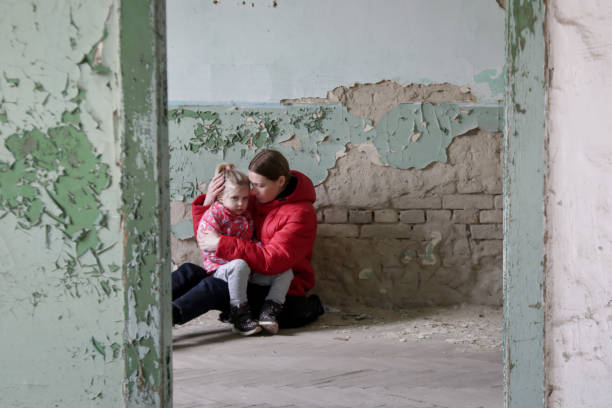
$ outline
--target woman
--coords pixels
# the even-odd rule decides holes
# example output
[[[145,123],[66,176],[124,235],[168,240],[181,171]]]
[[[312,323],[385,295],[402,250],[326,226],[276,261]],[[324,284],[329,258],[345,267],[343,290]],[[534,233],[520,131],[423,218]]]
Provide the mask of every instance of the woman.
[[[261,244],[228,236],[221,236],[213,232],[203,235],[198,243],[201,250],[215,251],[215,256],[229,260],[244,259],[255,272],[275,276],[292,268],[294,275],[279,321],[280,327],[298,327],[313,321],[324,312],[321,303],[316,295],[305,296],[315,283],[314,271],[310,263],[317,227],[316,212],[313,205],[316,197],[313,184],[307,176],[295,170],[290,170],[286,158],[276,150],[263,150],[254,157],[249,165],[249,176],[252,186],[249,207],[254,220],[257,239]],[[210,310],[222,310],[222,318],[230,307],[227,283],[208,274],[199,266],[187,263],[181,266],[172,274],[173,323],[182,324]],[[223,189],[223,175],[217,175],[210,183],[206,194],[196,198],[192,205],[193,224],[196,230],[202,215]],[[257,317],[270,287],[249,284],[248,297],[253,315]]]

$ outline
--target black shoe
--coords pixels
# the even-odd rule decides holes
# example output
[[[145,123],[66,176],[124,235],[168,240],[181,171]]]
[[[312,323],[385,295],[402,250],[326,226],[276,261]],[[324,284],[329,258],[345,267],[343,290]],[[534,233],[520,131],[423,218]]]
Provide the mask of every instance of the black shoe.
[[[229,310],[223,310],[219,315],[218,320],[223,323],[232,323],[231,314]]]
[[[239,306],[231,306],[230,316],[234,326],[233,329],[234,332],[244,336],[252,335],[261,331],[261,327],[259,325],[257,321],[253,320],[250,313],[250,309],[248,304],[244,304]]]
[[[284,306],[271,300],[266,300],[263,305],[259,318],[259,324],[267,331],[272,334],[277,334],[279,329],[278,322],[278,318]]]

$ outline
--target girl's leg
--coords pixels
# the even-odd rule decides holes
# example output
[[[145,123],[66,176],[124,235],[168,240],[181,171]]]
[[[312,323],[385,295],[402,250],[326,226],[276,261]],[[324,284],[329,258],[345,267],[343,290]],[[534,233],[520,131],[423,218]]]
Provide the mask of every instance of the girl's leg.
[[[253,273],[250,280],[251,283],[263,286],[270,286],[270,289],[265,299],[273,301],[276,303],[281,305],[285,303],[285,298],[293,278],[293,271],[290,269],[278,275],[266,275],[257,273]]]
[[[230,314],[234,327],[234,331],[242,335],[250,335],[261,331],[258,322],[252,319],[251,313],[247,296],[247,289],[250,272],[250,268],[245,261],[239,259],[228,262],[217,269],[214,274],[215,278],[221,279],[227,282],[228,287],[229,299],[231,307]]]
[[[230,306],[237,306],[248,303],[247,292],[247,287],[250,273],[250,269],[247,263],[241,259],[237,259],[227,263],[218,268],[213,274],[215,278],[220,279],[227,282],[229,292]]]

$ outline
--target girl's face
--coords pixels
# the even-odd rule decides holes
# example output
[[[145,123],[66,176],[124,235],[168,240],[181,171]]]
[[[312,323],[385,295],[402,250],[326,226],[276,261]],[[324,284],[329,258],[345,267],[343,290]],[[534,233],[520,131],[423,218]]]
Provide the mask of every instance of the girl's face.
[[[252,185],[252,192],[259,203],[267,203],[275,199],[282,190],[285,183],[285,177],[281,176],[276,180],[271,180],[255,172],[249,171],[249,179]]]
[[[227,209],[233,213],[237,215],[241,215],[246,211],[248,206],[249,190],[249,186],[237,186],[232,184],[226,183],[223,192],[219,198],[219,202]]]

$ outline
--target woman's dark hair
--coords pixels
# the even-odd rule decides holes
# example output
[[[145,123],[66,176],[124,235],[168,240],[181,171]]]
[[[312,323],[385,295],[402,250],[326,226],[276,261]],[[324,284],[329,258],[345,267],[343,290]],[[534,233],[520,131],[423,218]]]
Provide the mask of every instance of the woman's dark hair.
[[[278,151],[270,149],[265,149],[258,153],[251,161],[249,165],[248,170],[263,176],[274,181],[278,180],[280,176],[285,176],[287,182],[291,176],[289,165],[287,159]]]

